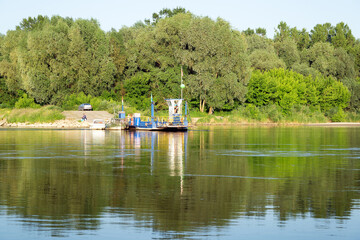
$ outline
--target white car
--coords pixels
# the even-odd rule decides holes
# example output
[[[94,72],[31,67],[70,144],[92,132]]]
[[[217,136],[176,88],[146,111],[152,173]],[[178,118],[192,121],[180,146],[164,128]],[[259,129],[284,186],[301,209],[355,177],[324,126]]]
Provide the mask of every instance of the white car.
[[[78,111],[92,111],[93,109],[91,105],[92,104],[86,103],[81,104],[78,108]]]

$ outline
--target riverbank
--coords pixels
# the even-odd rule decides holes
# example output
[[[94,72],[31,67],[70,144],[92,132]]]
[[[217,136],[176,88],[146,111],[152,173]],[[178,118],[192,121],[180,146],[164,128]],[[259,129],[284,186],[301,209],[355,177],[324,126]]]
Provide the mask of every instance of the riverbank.
[[[191,122],[189,128],[194,128],[204,126],[262,126],[266,127],[289,126],[300,126],[323,127],[360,127],[360,122],[342,122],[320,123],[282,123],[260,122],[231,122],[233,123],[226,122],[220,123],[222,122],[210,123],[198,123],[193,119],[192,124]],[[76,120],[68,119],[64,119],[66,120],[61,120],[55,121],[51,123],[8,123],[4,120],[0,120],[0,128],[38,128],[61,129],[61,128],[68,129],[76,129],[89,128],[91,125],[91,121],[83,121],[83,122]]]
[[[58,120],[51,123],[27,123],[29,122],[21,123],[7,123],[6,121],[2,120],[0,122],[0,127],[5,128],[58,128],[74,129],[83,128],[89,128],[90,126],[90,122],[86,121],[82,122],[74,120],[70,120],[64,119],[66,120]]]

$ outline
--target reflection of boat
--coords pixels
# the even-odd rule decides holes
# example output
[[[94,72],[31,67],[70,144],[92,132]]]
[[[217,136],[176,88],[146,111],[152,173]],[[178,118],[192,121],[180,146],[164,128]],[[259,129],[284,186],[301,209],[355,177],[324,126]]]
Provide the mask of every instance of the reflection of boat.
[[[126,124],[125,129],[128,130],[135,130],[158,131],[187,131],[188,127],[187,114],[187,103],[185,103],[185,113],[183,118],[182,113],[182,103],[183,99],[165,99],[169,107],[169,114],[168,121],[163,121],[155,120],[154,113],[154,102],[151,103],[151,120],[145,121],[141,121],[140,114],[136,112],[133,117],[130,118]]]
[[[91,123],[90,129],[97,130],[104,130],[106,126],[105,123],[106,122],[102,119],[94,119],[92,125]]]

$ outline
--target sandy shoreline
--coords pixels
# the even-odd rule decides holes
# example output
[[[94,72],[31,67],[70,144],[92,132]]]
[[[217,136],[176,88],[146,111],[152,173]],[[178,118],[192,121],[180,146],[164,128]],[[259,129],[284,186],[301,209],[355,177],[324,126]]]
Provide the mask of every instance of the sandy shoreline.
[[[270,122],[264,123],[229,123],[225,122],[223,123],[193,123],[188,127],[211,126],[252,126],[257,127],[255,126],[262,127],[260,126],[269,127],[278,127],[276,126],[289,127],[293,126],[296,127],[300,126],[323,127],[360,127],[360,122],[344,122],[322,123],[268,123]],[[90,128],[91,123],[88,121],[81,122],[76,120],[72,120],[64,119],[66,120],[61,120],[50,123],[8,123],[4,120],[0,120],[0,128],[40,128],[59,129],[63,128],[64,129],[79,129]]]
[[[55,129],[61,128],[72,129],[85,128],[89,128],[91,124],[87,121],[82,122],[74,120],[60,120],[52,123],[8,123],[4,121],[0,121],[0,127],[5,128],[48,128],[52,129],[57,128]]]

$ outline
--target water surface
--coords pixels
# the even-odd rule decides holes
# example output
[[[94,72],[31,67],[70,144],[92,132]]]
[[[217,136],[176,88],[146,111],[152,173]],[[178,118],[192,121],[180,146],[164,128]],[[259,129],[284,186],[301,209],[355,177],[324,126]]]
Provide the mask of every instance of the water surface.
[[[360,128],[298,127],[294,128],[280,127],[261,128],[251,127],[232,128],[207,128],[181,133],[136,132],[75,130],[0,130],[0,239],[174,239],[262,239],[269,237],[280,239],[358,239],[360,220]]]

